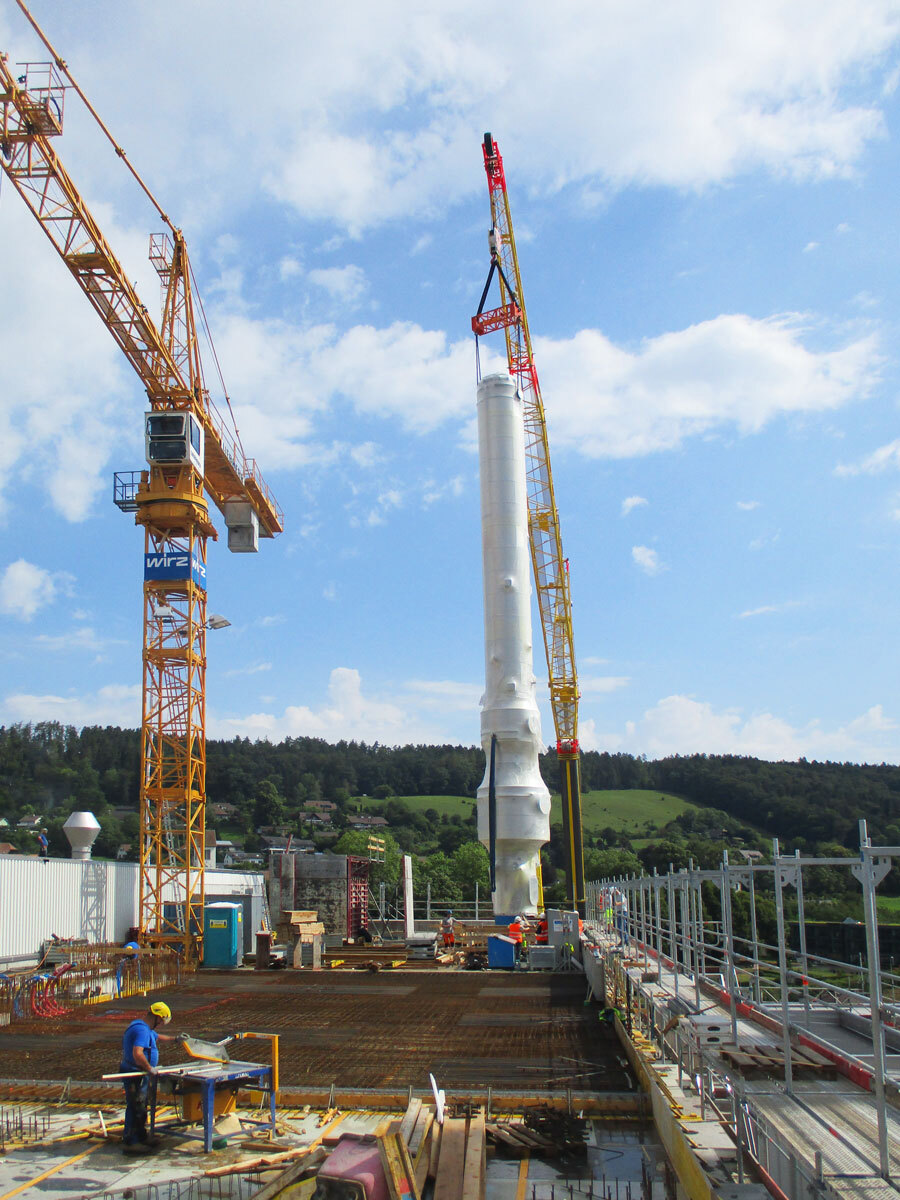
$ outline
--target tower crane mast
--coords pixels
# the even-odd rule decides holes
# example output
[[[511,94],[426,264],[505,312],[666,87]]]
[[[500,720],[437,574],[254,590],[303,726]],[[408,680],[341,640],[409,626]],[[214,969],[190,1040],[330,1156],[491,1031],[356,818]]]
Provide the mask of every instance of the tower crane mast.
[[[483,153],[491,207],[490,253],[491,267],[472,328],[477,337],[500,329],[504,331],[509,373],[516,381],[523,401],[525,432],[529,535],[533,572],[548,667],[550,699],[556,733],[567,871],[568,903],[584,917],[585,901],[581,807],[580,754],[578,739],[578,688],[574,646],[568,560],[564,557],[550,461],[549,443],[544,407],[534,357],[523,291],[502,157],[492,134],[484,134]],[[483,311],[494,272],[499,276],[501,307]]]
[[[147,393],[150,411],[145,415],[146,471],[116,473],[113,500],[144,529],[143,652],[141,757],[139,915],[142,941],[172,947],[194,966],[202,950],[205,867],[206,573],[207,541],[218,537],[208,512],[207,495],[225,517],[230,550],[256,551],[259,536],[270,538],[283,531],[283,514],[258,470],[217,411],[205,383],[194,306],[193,280],[184,235],[170,222],[120,148],[116,147],[170,230],[151,238],[150,257],[162,280],[165,296],[160,327],[154,322],[53,147],[52,139],[62,135],[65,90],[74,86],[109,140],[113,140],[22,1],[16,0],[52,56],[52,63],[25,64],[24,75],[13,72],[7,56],[0,54],[0,165],[139,377]]]

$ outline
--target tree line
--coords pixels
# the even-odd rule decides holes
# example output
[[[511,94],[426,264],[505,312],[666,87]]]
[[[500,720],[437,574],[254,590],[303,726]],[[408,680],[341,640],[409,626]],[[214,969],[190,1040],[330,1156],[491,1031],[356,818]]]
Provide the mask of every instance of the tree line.
[[[583,790],[645,788],[669,792],[722,815],[723,821],[745,824],[764,836],[778,836],[793,848],[810,849],[821,843],[835,843],[853,849],[858,843],[857,821],[865,816],[873,841],[900,845],[900,767],[887,763],[869,765],[823,762],[767,762],[750,757],[723,755],[670,756],[659,760],[589,751],[582,758]],[[412,745],[399,747],[298,737],[275,743],[239,738],[207,742],[207,800],[233,803],[246,830],[294,817],[310,800],[332,800],[342,812],[353,796],[382,796],[390,826],[405,826],[448,856],[475,834],[472,818],[435,821],[433,815],[389,810],[390,797],[448,795],[474,798],[485,770],[481,747]],[[137,814],[140,770],[140,732],[112,727],[73,728],[53,721],[0,727],[0,815],[11,821],[29,812],[63,817],[75,808],[93,810],[101,820],[114,808]],[[686,813],[669,833],[680,843],[710,831],[690,829],[697,819]],[[557,789],[556,753],[541,755],[541,770],[551,791]],[[110,841],[137,828],[126,820],[125,828],[111,828]],[[593,839],[593,848],[602,852],[612,839]],[[0,841],[16,838],[0,830]]]

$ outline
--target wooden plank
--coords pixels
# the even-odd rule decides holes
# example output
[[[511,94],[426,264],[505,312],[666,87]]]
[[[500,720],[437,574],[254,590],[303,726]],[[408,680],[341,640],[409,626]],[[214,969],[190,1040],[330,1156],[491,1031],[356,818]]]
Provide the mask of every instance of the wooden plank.
[[[513,1136],[502,1126],[489,1126],[488,1130],[493,1138],[511,1150],[519,1154],[526,1154],[530,1153],[529,1148],[522,1142]]]
[[[443,1130],[443,1126],[435,1123],[432,1128],[432,1135],[430,1140],[429,1159],[429,1164],[427,1174],[428,1179],[435,1180],[439,1161]]]
[[[484,1111],[480,1112],[470,1120],[466,1145],[462,1200],[484,1200],[485,1188],[485,1172],[486,1138]]]
[[[387,1181],[391,1200],[420,1200],[420,1194],[417,1188],[415,1175],[405,1143],[400,1135],[396,1127],[379,1139],[379,1152]]]
[[[528,1176],[529,1164],[529,1158],[527,1154],[520,1164],[515,1200],[525,1200]]]
[[[433,1200],[461,1200],[465,1169],[466,1121],[460,1118],[446,1118],[442,1128],[440,1154],[435,1182]]]
[[[420,1195],[424,1190],[429,1173],[431,1160],[431,1149],[432,1141],[439,1129],[434,1120],[433,1114],[429,1112],[426,1114],[425,1131],[418,1152],[414,1161],[416,1182]]]
[[[410,1102],[403,1118],[400,1124],[399,1132],[406,1146],[410,1147],[412,1136],[416,1122],[421,1112],[423,1104],[421,1099],[414,1098]]]
[[[416,1121],[409,1143],[410,1152],[414,1157],[418,1158],[427,1139],[427,1135],[434,1119],[434,1111],[429,1105],[423,1104]]]

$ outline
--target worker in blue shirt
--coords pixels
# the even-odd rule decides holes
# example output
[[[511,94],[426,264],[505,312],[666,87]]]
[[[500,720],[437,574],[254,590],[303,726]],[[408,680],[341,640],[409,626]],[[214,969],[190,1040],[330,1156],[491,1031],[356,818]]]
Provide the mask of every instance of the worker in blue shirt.
[[[157,1027],[170,1023],[171,1011],[164,1002],[153,1002],[144,1017],[131,1022],[124,1034],[120,1072],[141,1072],[141,1075],[124,1080],[126,1101],[123,1137],[124,1153],[137,1154],[149,1152],[159,1141],[149,1137],[146,1126],[151,1080],[155,1081],[158,1062],[158,1040],[177,1040],[172,1036],[159,1033]]]

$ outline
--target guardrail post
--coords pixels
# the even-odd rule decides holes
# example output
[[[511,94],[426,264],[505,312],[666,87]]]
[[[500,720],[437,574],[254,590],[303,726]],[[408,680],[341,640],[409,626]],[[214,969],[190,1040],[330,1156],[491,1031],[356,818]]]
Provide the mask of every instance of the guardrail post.
[[[810,1024],[810,1009],[808,975],[809,969],[809,963],[807,951],[804,899],[802,868],[799,861],[800,857],[800,850],[795,850],[795,856],[798,861],[796,869],[796,887],[798,902],[798,917],[799,947],[802,976],[802,992],[804,1007],[804,1013],[808,1029]]]
[[[761,1004],[760,966],[756,907],[755,900],[755,872],[752,863],[749,866],[749,888],[751,931],[753,962],[753,990],[754,1000],[757,1005]]]
[[[783,890],[787,882],[782,865],[778,841],[775,837],[773,844],[774,877],[778,943],[779,976],[781,992],[781,1008],[782,1012],[785,1089],[788,1094],[793,1094],[793,1082],[788,985],[787,956],[785,933],[784,904]]]
[[[673,877],[674,864],[670,863],[668,874],[666,878],[669,932],[669,946],[673,969],[674,993],[677,998],[679,992],[679,972],[677,948],[675,937],[675,923]]]
[[[889,1154],[885,1086],[885,1050],[879,937],[877,923],[876,890],[878,880],[870,840],[867,834],[867,824],[864,819],[859,821],[860,841],[860,866],[852,868],[862,884],[867,946],[869,993],[874,1060],[873,1064],[878,1132],[880,1173],[885,1180],[891,1180],[891,1171]],[[882,879],[890,866],[890,858],[879,859],[877,870]]]
[[[737,1045],[737,992],[738,984],[734,954],[734,940],[730,867],[727,848],[723,851],[722,870],[722,914],[725,945],[726,965],[732,1037],[733,1043]]]
[[[426,920],[431,921],[431,883],[429,879],[426,885]]]

